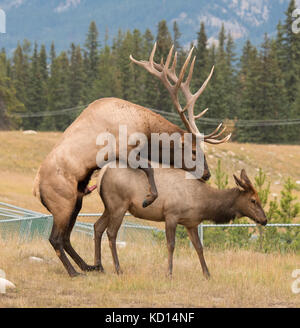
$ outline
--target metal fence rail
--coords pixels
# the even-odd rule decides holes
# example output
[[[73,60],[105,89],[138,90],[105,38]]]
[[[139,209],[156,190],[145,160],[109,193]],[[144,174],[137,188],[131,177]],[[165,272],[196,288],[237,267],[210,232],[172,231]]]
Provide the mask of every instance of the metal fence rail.
[[[0,202],[0,237],[6,239],[17,234],[23,240],[31,239],[36,236],[48,239],[52,228],[53,220],[52,216],[43,214],[12,205]],[[143,241],[149,240],[153,242],[156,240],[154,236],[165,231],[149,225],[139,224],[125,219],[121,226],[118,235],[118,241],[122,242],[142,240]],[[227,228],[231,229],[235,228],[239,229],[244,228],[249,230],[243,242],[247,243],[253,239],[257,238],[258,233],[257,224],[200,224],[198,227],[198,232],[203,246],[205,244],[206,236],[213,230],[218,231],[223,228],[222,235],[224,235]],[[94,222],[101,216],[101,213],[84,213],[78,215],[79,220],[75,224],[74,230],[92,237],[94,235]],[[300,223],[289,224],[279,223],[274,223],[266,225],[266,229],[271,228],[284,228],[288,230],[293,228],[295,232],[300,230]],[[85,222],[80,221],[80,218],[91,218],[93,223]],[[126,217],[132,216],[127,212]],[[106,233],[103,237],[106,238]]]
[[[249,228],[256,228],[259,226],[256,224],[199,224],[198,229],[198,233],[202,244],[204,247],[204,230],[208,228]],[[275,227],[289,228],[292,227],[300,227],[300,223],[274,223],[270,223],[265,226],[266,228]]]

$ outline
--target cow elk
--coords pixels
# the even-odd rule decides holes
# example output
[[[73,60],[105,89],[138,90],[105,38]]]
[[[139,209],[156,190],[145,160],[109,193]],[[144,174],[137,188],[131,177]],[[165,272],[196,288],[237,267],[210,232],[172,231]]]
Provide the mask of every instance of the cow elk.
[[[88,266],[73,248],[70,242],[70,235],[81,207],[83,196],[92,191],[87,187],[94,171],[105,165],[96,161],[98,152],[105,147],[96,144],[97,137],[103,133],[109,133],[115,136],[117,144],[115,158],[119,160],[119,129],[121,125],[126,126],[128,135],[138,132],[146,136],[151,145],[151,134],[169,134],[178,133],[184,138],[185,131],[149,109],[117,98],[102,98],[89,105],[66,130],[61,139],[45,159],[38,171],[35,180],[33,193],[52,214],[54,222],[49,240],[70,276],[78,275],[65,253],[65,250],[83,271],[97,270],[96,266]],[[169,92],[173,102],[186,128],[193,136],[193,143],[200,134],[194,120],[205,114],[207,109],[198,115],[194,115],[194,106],[197,99],[204,90],[213,73],[213,69],[199,91],[193,95],[189,90],[189,86],[192,76],[195,59],[191,62],[187,79],[183,82],[184,77],[192,55],[192,48],[182,68],[178,78],[175,71],[177,56],[176,52],[170,69],[169,68],[173,52],[172,46],[165,64],[161,61],[160,65],[153,61],[156,47],[155,43],[149,61],[138,61],[130,57],[133,62],[143,67],[162,81]],[[138,167],[146,174],[150,188],[150,192],[145,193],[146,198],[140,201],[144,207],[149,206],[158,196],[149,157],[147,167]],[[220,124],[211,134],[204,136],[204,142],[215,144],[223,143],[229,140],[230,135],[218,141],[219,136],[224,132]],[[204,155],[204,167],[202,179],[207,180],[211,175]],[[179,103],[179,94],[180,89],[186,99],[186,105],[183,109]],[[126,145],[128,153],[137,146]],[[182,168],[187,171],[193,169],[186,167],[183,159]]]
[[[101,237],[106,228],[115,267],[117,273],[121,272],[117,254],[116,243],[117,234],[124,216],[127,211],[137,218],[159,222],[164,220],[168,252],[168,274],[172,276],[173,260],[173,255],[175,244],[175,234],[177,224],[181,224],[187,229],[188,235],[198,255],[204,276],[209,278],[209,272],[204,258],[202,246],[198,234],[198,225],[204,220],[210,220],[216,223],[227,223],[239,217],[248,217],[258,224],[266,225],[267,220],[256,191],[246,174],[245,170],[241,171],[240,178],[233,176],[238,187],[231,189],[219,190],[211,187],[203,182],[192,179],[186,179],[183,170],[172,168],[160,168],[154,169],[154,173],[159,196],[157,200],[147,208],[141,207],[141,201],[147,188],[147,182],[144,176],[140,171],[129,168],[110,168],[106,166],[99,174],[97,188],[105,207],[104,213],[94,225],[95,235],[95,264],[102,271],[104,271],[101,260]]]

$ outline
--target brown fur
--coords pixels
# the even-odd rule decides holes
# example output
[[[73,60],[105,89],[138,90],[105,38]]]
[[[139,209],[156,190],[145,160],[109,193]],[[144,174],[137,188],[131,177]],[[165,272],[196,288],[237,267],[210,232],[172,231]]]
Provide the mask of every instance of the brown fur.
[[[101,241],[102,235],[106,227],[117,273],[120,269],[115,244],[118,230],[121,224],[126,211],[139,218],[154,221],[165,221],[167,242],[169,253],[169,274],[172,274],[172,262],[175,240],[176,225],[180,224],[185,226],[199,257],[204,275],[208,278],[209,274],[203,255],[202,247],[198,236],[197,227],[203,220],[210,220],[216,223],[227,223],[237,217],[247,216],[256,222],[265,225],[267,221],[256,191],[247,176],[243,169],[240,178],[236,180],[238,184],[238,188],[219,190],[213,188],[203,182],[187,179],[183,170],[173,168],[167,169],[159,168],[154,170],[157,187],[160,196],[153,204],[146,208],[142,208],[140,204],[147,190],[147,183],[143,174],[136,170],[128,169],[114,169],[106,167],[103,173],[98,180],[98,189],[105,207],[104,215],[95,223],[95,264],[103,270],[101,262]]]
[[[170,134],[177,132],[182,135],[186,132],[161,116],[144,107],[116,98],[104,98],[91,103],[81,114],[66,130],[60,140],[48,155],[38,170],[34,183],[33,193],[53,215],[54,221],[50,241],[55,250],[59,250],[59,257],[70,275],[74,277],[77,273],[64,253],[65,249],[83,271],[96,269],[86,264],[73,249],[70,243],[70,235],[77,216],[81,208],[82,198],[86,193],[86,188],[93,171],[99,169],[96,162],[96,156],[101,147],[96,145],[97,136],[101,133],[108,132],[118,137],[119,125],[127,125],[128,136],[136,132],[141,132],[148,136],[150,141],[151,133],[166,133]],[[151,188],[147,193],[146,200],[141,200],[145,207],[150,204],[158,197],[155,186],[152,169],[144,169]],[[209,171],[206,162],[204,174],[209,179]],[[128,146],[128,153],[135,147]]]

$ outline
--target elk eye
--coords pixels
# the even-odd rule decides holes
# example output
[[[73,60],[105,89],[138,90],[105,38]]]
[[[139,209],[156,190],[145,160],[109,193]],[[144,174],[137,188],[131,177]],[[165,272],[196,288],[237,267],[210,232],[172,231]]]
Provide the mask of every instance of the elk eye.
[[[256,200],[255,199],[251,199],[251,202],[254,204],[256,204]]]

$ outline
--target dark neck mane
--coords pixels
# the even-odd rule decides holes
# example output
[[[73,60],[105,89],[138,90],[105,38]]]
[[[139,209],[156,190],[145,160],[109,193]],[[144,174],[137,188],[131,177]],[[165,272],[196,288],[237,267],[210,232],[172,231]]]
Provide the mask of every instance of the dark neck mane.
[[[213,189],[213,199],[209,205],[209,217],[206,218],[211,221],[217,224],[221,224],[228,223],[236,217],[238,213],[235,207],[236,199],[240,195],[241,191],[237,188],[231,189],[219,190]]]

